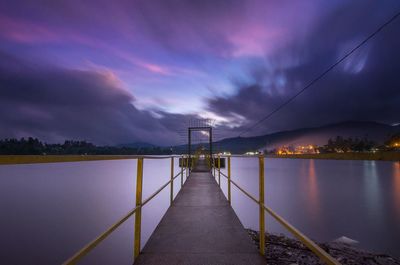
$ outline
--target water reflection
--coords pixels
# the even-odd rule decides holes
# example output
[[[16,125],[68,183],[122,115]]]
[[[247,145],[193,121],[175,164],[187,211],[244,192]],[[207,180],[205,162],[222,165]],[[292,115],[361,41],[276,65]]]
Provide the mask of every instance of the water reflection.
[[[307,192],[308,197],[308,201],[307,206],[310,213],[314,220],[318,219],[319,215],[319,207],[320,209],[319,200],[319,193],[318,188],[317,177],[315,167],[314,160],[309,160],[308,171],[308,194]]]
[[[400,162],[396,162],[394,163],[393,164],[393,193],[394,197],[393,202],[394,206],[394,210],[396,214],[398,220],[400,221]]]
[[[364,173],[364,181],[365,197],[367,201],[368,213],[371,216],[379,216],[381,213],[381,193],[379,179],[377,170],[376,161],[364,161],[363,167]],[[381,220],[377,219],[373,218],[375,220]]]
[[[102,232],[120,216],[129,211],[134,203],[136,160],[109,161],[8,166],[0,166],[0,209],[8,213],[0,218],[0,245],[8,247],[1,254],[1,264],[59,264],[75,251]],[[392,162],[305,160],[266,158],[265,186],[268,205],[308,236],[318,241],[329,241],[343,235],[359,240],[361,248],[400,256],[398,244],[400,240],[400,164]],[[82,264],[132,264],[133,220],[130,220],[93,251]],[[258,159],[232,158],[232,176],[243,188],[258,197]],[[151,234],[169,205],[169,189],[167,188],[145,207],[143,211],[142,236],[144,241]],[[168,180],[169,161],[145,161],[143,198],[147,197]],[[258,207],[238,190],[232,186],[232,204],[242,223],[247,227],[258,229]],[[286,233],[286,229],[267,218],[267,230],[276,233]],[[180,181],[176,181],[174,191],[179,192]],[[222,181],[222,188],[226,190],[226,182]],[[39,256],[37,250],[43,250]],[[29,241],[25,240],[28,235]]]

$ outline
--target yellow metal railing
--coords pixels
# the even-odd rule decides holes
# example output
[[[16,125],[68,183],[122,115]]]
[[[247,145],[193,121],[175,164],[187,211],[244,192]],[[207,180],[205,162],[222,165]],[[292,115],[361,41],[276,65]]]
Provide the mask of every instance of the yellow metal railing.
[[[130,211],[96,238],[78,251],[71,257],[62,264],[65,265],[69,265],[76,264],[86,255],[100,243],[105,239],[116,229],[133,215],[135,214],[134,243],[134,258],[136,259],[140,253],[141,245],[140,247],[141,235],[141,208],[145,205],[166,187],[170,184],[170,203],[172,204],[174,198],[173,195],[173,189],[174,181],[179,175],[181,178],[181,188],[183,185],[183,174],[184,170],[187,178],[189,170],[195,165],[196,159],[191,159],[187,156],[181,156],[181,169],[178,174],[174,175],[174,156],[137,156],[137,167],[136,192],[136,207]],[[162,186],[146,199],[142,201],[143,171],[143,167],[144,159],[171,159],[171,173],[170,180]],[[191,163],[190,168],[189,163]]]
[[[257,199],[238,185],[236,182],[231,179],[231,156],[226,156],[227,160],[227,176],[221,170],[220,163],[221,155],[216,155],[217,161],[215,163],[215,158],[211,159],[211,166],[213,167],[214,177],[217,177],[215,173],[216,169],[218,172],[218,183],[220,187],[220,175],[224,176],[228,181],[228,200],[231,204],[231,183],[253,201],[259,205],[259,238],[260,236],[259,247],[260,254],[265,255],[265,219],[264,211],[269,214],[284,227],[290,232],[306,246],[324,262],[329,265],[340,265],[340,263],[314,242],[294,227],[271,209],[265,205],[264,196],[264,182],[265,178],[264,173],[264,155],[258,155],[259,165],[259,199]],[[234,156],[237,157],[255,157],[253,156]]]

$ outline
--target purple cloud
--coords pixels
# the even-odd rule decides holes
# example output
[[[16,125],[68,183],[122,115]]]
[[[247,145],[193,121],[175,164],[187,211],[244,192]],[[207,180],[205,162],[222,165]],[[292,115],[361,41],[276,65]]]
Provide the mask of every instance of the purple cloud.
[[[33,65],[5,54],[0,54],[1,59],[0,68],[0,119],[2,123],[0,131],[0,138],[32,136],[52,142],[62,141],[66,139],[83,139],[100,144],[113,144],[139,141],[152,142],[161,144],[177,142],[179,135],[168,127],[168,122],[155,118],[147,111],[140,111],[134,105],[135,100],[132,94],[126,90],[112,73],[74,70],[43,66]]]
[[[389,17],[399,5],[395,0],[379,3],[375,1],[296,1],[232,0],[180,1],[176,0],[100,1],[93,2],[65,1],[53,3],[19,0],[0,4],[0,48],[2,60],[0,64],[1,109],[0,121],[5,124],[0,130],[0,137],[36,136],[44,140],[58,141],[67,138],[85,139],[98,143],[120,143],[134,141],[148,141],[158,143],[175,143],[179,141],[178,127],[184,127],[187,119],[198,116],[215,118],[222,134],[226,136],[234,135],[250,124],[263,116],[299,89]],[[289,129],[348,119],[371,120],[386,122],[398,121],[395,114],[399,105],[396,74],[400,66],[396,51],[398,46],[396,22],[367,46],[355,54],[315,87],[253,133],[258,134],[276,130]]]

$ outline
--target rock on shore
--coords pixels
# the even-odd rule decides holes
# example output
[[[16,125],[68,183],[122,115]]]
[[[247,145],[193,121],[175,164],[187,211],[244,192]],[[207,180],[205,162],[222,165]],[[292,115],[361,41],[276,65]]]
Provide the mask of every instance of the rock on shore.
[[[282,235],[266,234],[266,258],[269,265],[315,265],[324,264],[321,260],[299,241]],[[400,265],[400,260],[385,254],[373,253],[356,248],[349,244],[338,242],[330,242],[328,243],[318,243],[318,245],[343,265]],[[248,232],[255,244],[259,244],[259,233],[255,231],[248,229]]]

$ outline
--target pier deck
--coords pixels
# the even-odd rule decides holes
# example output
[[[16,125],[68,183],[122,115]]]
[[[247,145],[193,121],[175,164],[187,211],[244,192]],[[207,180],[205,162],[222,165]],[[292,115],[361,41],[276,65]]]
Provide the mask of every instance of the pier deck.
[[[205,162],[200,160],[197,167],[193,170],[188,179],[143,249],[134,264],[155,264],[216,265],[229,264],[233,265],[250,264],[255,265],[266,264],[265,258],[260,255],[255,245],[251,240],[243,226],[210,172],[206,170]]]

